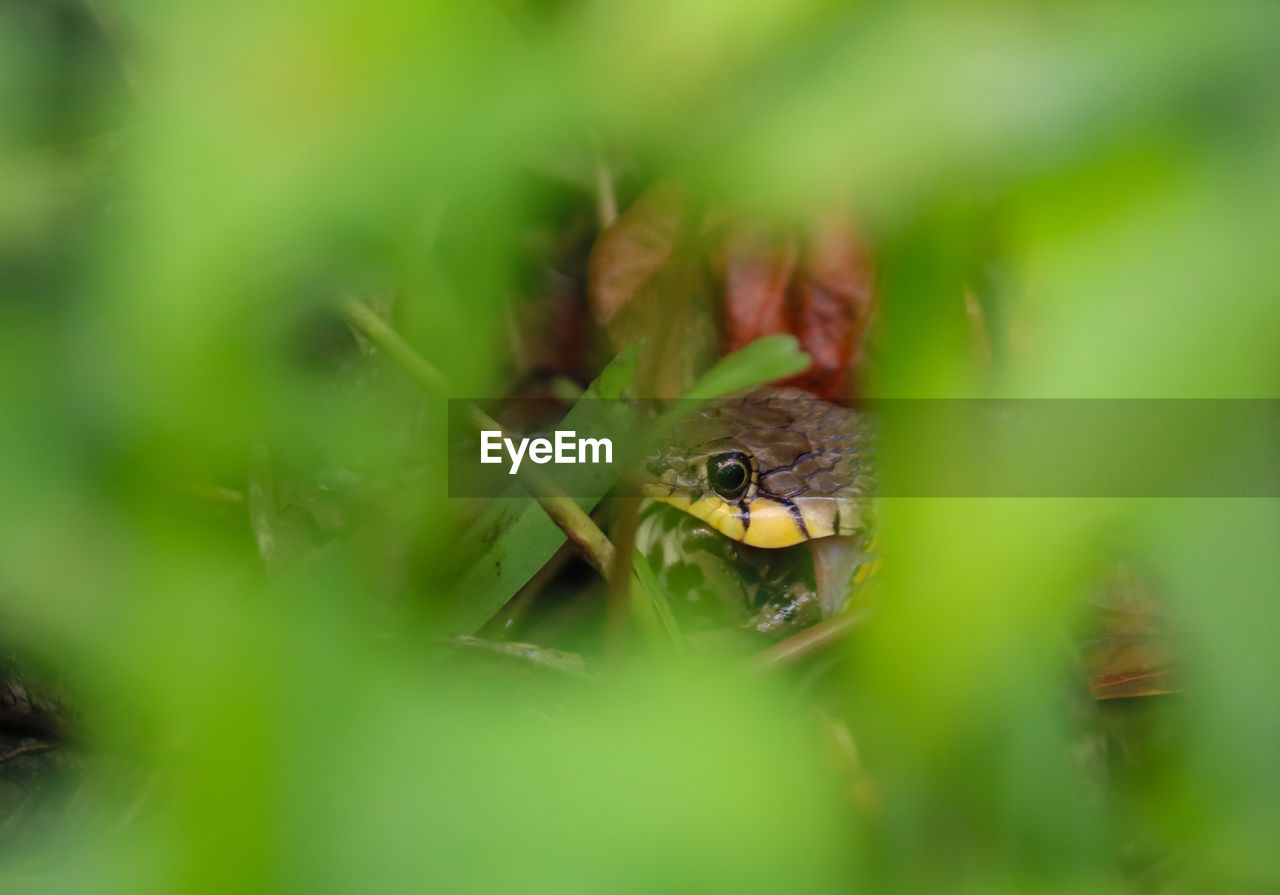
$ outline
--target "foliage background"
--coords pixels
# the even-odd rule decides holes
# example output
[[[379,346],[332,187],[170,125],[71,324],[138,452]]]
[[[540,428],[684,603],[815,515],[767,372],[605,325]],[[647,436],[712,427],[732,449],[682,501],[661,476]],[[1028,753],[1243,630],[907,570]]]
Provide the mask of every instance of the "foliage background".
[[[435,620],[457,600],[454,554],[472,508],[446,498],[440,469],[445,398],[500,394],[511,384],[510,314],[543,314],[538,271],[567,207],[593,203],[600,158],[617,170],[624,199],[643,183],[674,176],[707,200],[796,220],[838,195],[856,207],[879,257],[883,323],[875,389],[887,397],[1275,397],[1280,309],[1272,249],[1280,190],[1275,4],[679,2],[615,3],[5,2],[0,15],[0,585],[5,645],[74,693],[75,726],[93,756],[66,787],[67,810],[39,838],[6,831],[5,890],[98,891],[831,891],[1266,891],[1277,885],[1280,719],[1267,698],[1280,687],[1274,501],[894,501],[885,507],[884,610],[853,646],[838,699],[856,735],[856,754],[833,743],[792,680],[743,676],[737,666],[639,651],[594,684],[520,689],[442,657],[431,646]],[[1129,557],[1158,588],[1182,623],[1186,694],[1161,702],[1141,760],[1113,755],[1102,781],[1079,760],[1082,730],[1108,721],[1073,701],[1060,659],[1082,588],[1115,556]],[[357,348],[331,312],[348,295],[394,297],[396,328],[448,381],[433,394]],[[961,296],[966,285],[989,277],[1000,337],[989,364],[974,363]],[[339,469],[386,488],[386,498],[317,508],[292,481]],[[429,471],[406,482],[391,475],[410,464]]]

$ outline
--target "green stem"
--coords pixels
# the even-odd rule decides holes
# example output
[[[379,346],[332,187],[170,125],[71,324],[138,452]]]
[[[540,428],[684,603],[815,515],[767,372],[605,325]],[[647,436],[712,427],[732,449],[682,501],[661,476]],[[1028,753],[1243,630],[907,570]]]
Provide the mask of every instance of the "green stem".
[[[352,325],[405,371],[411,378],[428,391],[439,394],[446,392],[446,381],[442,374],[413,349],[395,330],[365,304],[353,298],[347,298],[342,303],[343,312]]]

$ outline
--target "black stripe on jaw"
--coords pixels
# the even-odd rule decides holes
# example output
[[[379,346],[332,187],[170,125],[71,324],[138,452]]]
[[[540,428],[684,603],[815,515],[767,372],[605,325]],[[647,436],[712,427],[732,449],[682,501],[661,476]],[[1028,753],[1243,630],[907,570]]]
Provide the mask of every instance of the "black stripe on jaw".
[[[783,501],[793,518],[805,539],[812,539],[799,507],[791,501]]]

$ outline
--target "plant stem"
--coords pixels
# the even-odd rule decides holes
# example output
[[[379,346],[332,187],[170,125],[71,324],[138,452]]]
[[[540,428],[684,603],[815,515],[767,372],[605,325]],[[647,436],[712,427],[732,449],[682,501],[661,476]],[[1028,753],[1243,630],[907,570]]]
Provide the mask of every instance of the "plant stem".
[[[349,322],[362,334],[387,355],[421,386],[432,393],[441,394],[446,391],[446,381],[442,374],[413,349],[394,329],[366,305],[354,298],[343,299],[342,309]]]
[[[532,471],[520,472],[520,477],[550,518],[580,550],[585,558],[607,581],[611,578],[615,560],[614,547],[607,537],[575,500],[567,496],[549,479]],[[444,376],[424,359],[389,325],[366,305],[354,298],[343,300],[343,311],[350,323],[388,356],[419,384],[427,390],[439,394],[447,391]],[[482,429],[498,430],[509,436],[506,429],[477,408],[472,408],[473,421]]]
[[[769,670],[793,665],[804,659],[822,652],[841,641],[867,618],[868,610],[860,609],[846,612],[821,622],[754,655],[751,659],[752,665],[763,670]]]

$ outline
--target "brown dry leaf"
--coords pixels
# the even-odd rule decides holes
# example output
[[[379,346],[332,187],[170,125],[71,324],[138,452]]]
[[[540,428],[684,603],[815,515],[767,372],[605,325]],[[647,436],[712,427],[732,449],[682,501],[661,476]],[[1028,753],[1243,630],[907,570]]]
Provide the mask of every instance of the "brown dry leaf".
[[[714,360],[717,341],[713,310],[704,286],[696,244],[700,222],[689,212],[678,189],[662,185],[639,200],[602,233],[591,253],[588,266],[589,293],[595,318],[604,326],[616,350],[634,341],[646,342],[646,348],[638,354],[637,378],[640,394],[653,397],[675,398]]]
[[[1093,693],[1097,699],[1113,699],[1167,694],[1179,691],[1173,671],[1177,639],[1173,626],[1152,591],[1127,568],[1118,567],[1107,576],[1091,608],[1094,614],[1083,649],[1083,658]]]
[[[619,312],[658,274],[671,258],[682,219],[682,200],[675,188],[665,184],[654,189],[640,199],[602,233],[593,248],[588,263],[589,292],[595,317],[613,336]]]

